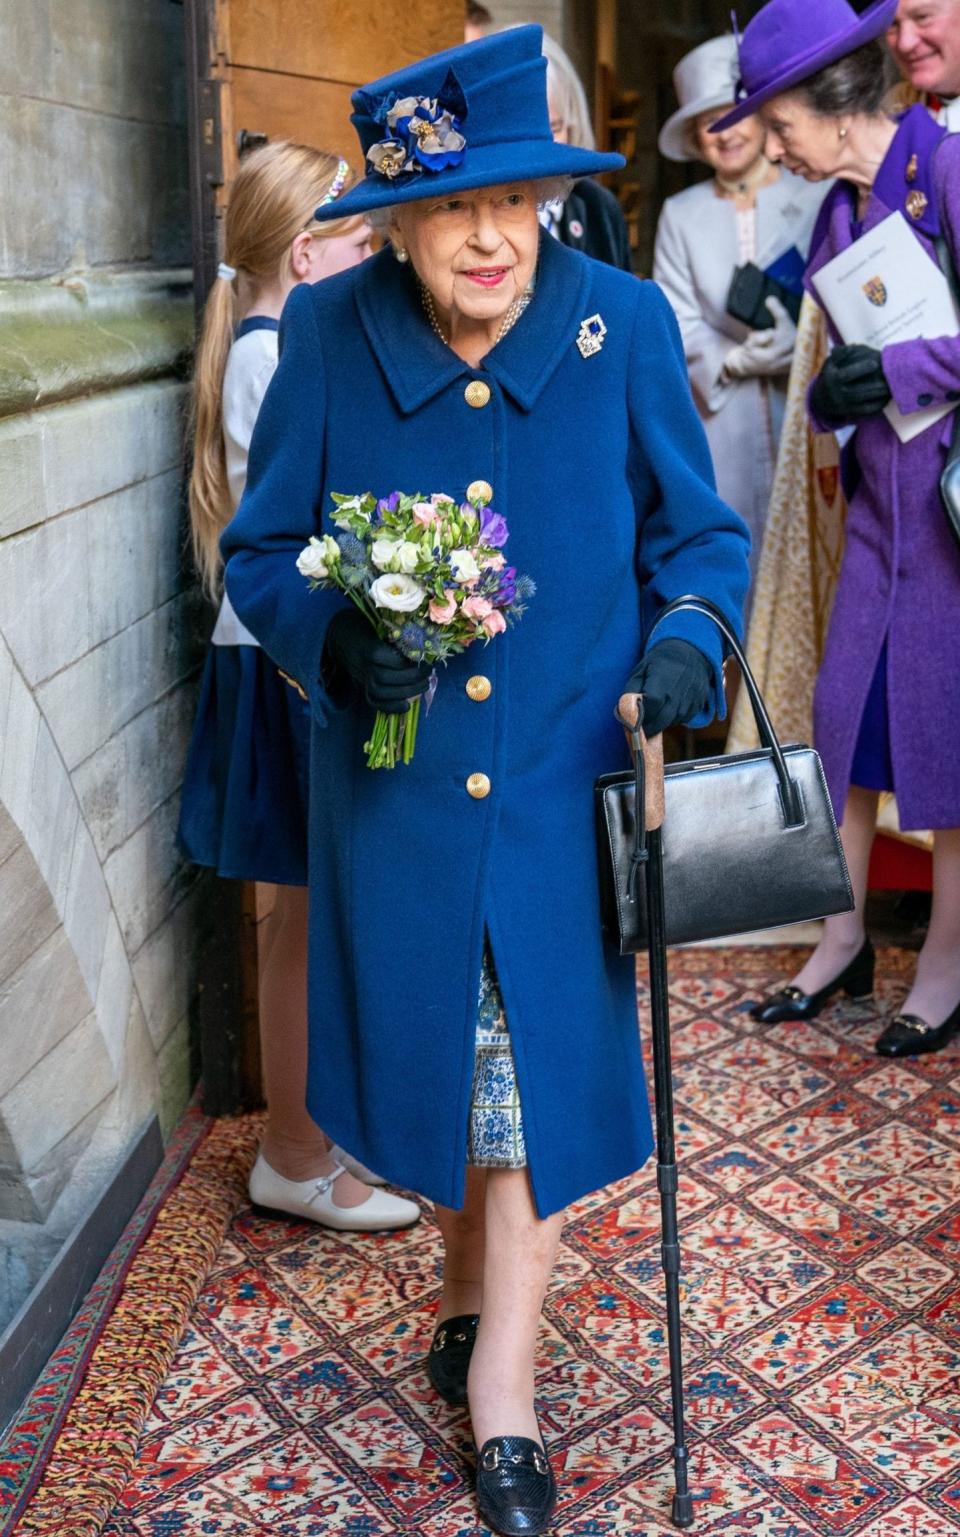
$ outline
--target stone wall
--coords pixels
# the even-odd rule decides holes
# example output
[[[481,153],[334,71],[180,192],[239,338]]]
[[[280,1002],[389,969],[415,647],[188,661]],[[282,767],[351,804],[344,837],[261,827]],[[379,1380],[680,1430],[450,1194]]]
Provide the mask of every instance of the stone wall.
[[[173,841],[185,749],[194,703],[203,618],[183,553],[183,375],[192,337],[181,6],[169,0],[11,0],[0,12],[0,560],[0,1330],[77,1220],[98,1196],[145,1124],[156,1114],[169,1129],[194,1083],[188,1017],[202,886],[177,857]]]

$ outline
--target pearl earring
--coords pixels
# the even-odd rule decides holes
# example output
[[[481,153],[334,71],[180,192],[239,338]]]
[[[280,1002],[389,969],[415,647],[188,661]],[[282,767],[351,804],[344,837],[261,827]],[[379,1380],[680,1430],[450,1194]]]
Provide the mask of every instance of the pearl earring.
[[[839,130],[839,137],[842,141],[847,135],[848,129],[845,127],[841,127]]]
[[[409,259],[409,255],[406,249],[399,247],[394,247],[394,254],[397,261],[401,263],[406,263]]]

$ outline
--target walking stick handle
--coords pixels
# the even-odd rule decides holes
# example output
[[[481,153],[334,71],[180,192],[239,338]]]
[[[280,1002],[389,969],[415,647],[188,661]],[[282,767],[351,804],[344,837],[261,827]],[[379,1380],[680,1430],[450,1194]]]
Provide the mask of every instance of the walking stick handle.
[[[619,699],[616,711],[617,718],[624,726],[632,754],[635,750],[638,736],[644,760],[645,808],[645,828],[651,832],[662,826],[664,818],[664,766],[662,733],[648,739],[637,726],[641,715],[642,695],[635,693],[624,693]]]

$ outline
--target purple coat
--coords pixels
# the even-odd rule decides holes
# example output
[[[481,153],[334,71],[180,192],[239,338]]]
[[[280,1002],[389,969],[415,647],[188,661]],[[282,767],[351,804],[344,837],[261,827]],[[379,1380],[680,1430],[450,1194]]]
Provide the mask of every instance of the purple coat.
[[[849,505],[844,554],[826,646],[814,698],[814,730],[838,820],[848,792],[854,751],[869,689],[885,640],[887,644],[887,702],[894,785],[902,829],[960,827],[960,550],[949,529],[938,486],[953,428],[953,412],[904,445],[882,414],[860,424],[855,435],[856,455],[862,477]],[[948,138],[920,105],[906,112],[876,178],[861,227],[856,226],[856,191],[841,181],[826,198],[814,235],[806,278],[814,293],[817,270],[895,210],[905,210],[908,195],[919,190],[928,200],[919,220],[903,214],[933,262],[937,260],[932,237],[943,230],[956,263],[960,257],[960,135]],[[897,406],[905,413],[960,400],[960,336],[894,343],[883,349],[883,368]]]

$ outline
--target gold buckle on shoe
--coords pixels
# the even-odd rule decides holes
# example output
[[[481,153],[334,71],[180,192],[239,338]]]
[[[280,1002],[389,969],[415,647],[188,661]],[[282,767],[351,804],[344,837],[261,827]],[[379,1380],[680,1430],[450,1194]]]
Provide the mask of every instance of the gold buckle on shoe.
[[[432,1349],[435,1353],[445,1349],[446,1339],[446,1330],[442,1328],[438,1332],[433,1342]]]
[[[481,1465],[484,1471],[494,1471],[500,1466],[500,1453],[499,1446],[495,1445],[484,1451],[481,1461]]]
[[[542,1476],[546,1476],[549,1470],[547,1461],[545,1455],[538,1447],[534,1452],[533,1459],[533,1464],[536,1472]]]
[[[918,1016],[906,1014],[896,1015],[892,1022],[894,1026],[901,1026],[921,1035],[925,1035],[935,1028],[923,1020]]]

